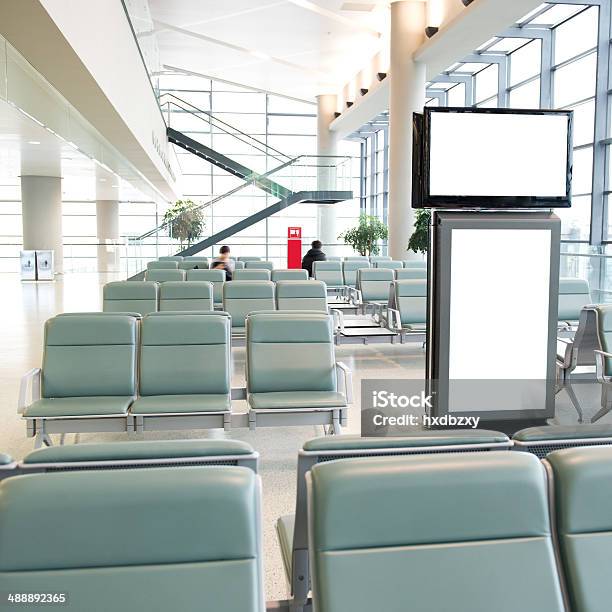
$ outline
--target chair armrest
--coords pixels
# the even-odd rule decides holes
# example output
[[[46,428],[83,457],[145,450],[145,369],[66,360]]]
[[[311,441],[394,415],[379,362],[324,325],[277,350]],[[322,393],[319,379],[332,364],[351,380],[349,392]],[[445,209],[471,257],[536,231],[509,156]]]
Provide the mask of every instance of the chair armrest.
[[[342,310],[330,308],[329,311],[333,318],[335,331],[344,331],[344,316]]]
[[[352,372],[347,365],[342,362],[336,362],[335,366],[339,387],[341,381],[344,388],[344,393],[348,404],[352,404],[353,400]]]
[[[396,331],[402,331],[401,319],[399,310],[393,308],[389,308],[387,305],[386,310],[388,313],[387,320],[390,321],[390,328]]]
[[[605,361],[608,357],[612,359],[612,354],[604,351],[596,350],[594,352],[595,356],[596,374],[597,381],[603,384],[610,384],[612,381],[612,377],[606,375],[606,366]]]
[[[561,356],[563,360],[563,368],[569,368],[571,365],[572,356],[573,352],[573,340],[568,338],[564,338],[558,337],[556,347],[557,358],[558,360]]]
[[[246,387],[238,387],[236,388],[232,388],[230,398],[231,396],[231,400],[246,400],[247,398],[247,392]]]
[[[18,399],[17,414],[23,414],[26,408],[35,401],[41,399],[41,374],[42,372],[40,368],[34,368],[27,372],[21,379]],[[28,388],[30,391],[29,402],[28,399]]]

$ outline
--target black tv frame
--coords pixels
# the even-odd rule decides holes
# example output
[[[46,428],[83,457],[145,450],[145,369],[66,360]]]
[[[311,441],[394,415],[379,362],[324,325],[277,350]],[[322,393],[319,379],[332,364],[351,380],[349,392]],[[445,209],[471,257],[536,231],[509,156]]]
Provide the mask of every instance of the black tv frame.
[[[444,107],[426,107],[423,114],[413,113],[413,171],[412,208],[443,208],[447,209],[460,208],[498,209],[571,208],[571,191],[573,160],[572,150],[573,132],[573,110],[517,109]],[[524,114],[529,115],[567,115],[568,127],[566,185],[566,196],[438,196],[430,194],[431,115],[434,113]]]

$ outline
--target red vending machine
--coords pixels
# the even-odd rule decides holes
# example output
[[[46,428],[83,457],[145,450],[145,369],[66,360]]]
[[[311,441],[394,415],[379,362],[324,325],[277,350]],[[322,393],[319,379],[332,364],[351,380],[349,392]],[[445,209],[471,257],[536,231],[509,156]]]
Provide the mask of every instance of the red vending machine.
[[[287,267],[290,269],[297,269],[301,268],[301,259],[302,243],[301,239],[302,235],[302,227],[288,227],[287,258]]]

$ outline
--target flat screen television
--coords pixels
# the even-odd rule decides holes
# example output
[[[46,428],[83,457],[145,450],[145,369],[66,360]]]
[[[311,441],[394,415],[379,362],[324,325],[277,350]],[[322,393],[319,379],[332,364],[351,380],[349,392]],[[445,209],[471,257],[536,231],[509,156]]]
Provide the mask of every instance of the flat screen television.
[[[573,111],[455,108],[433,107],[413,116],[413,208],[546,208],[571,207],[572,150]]]

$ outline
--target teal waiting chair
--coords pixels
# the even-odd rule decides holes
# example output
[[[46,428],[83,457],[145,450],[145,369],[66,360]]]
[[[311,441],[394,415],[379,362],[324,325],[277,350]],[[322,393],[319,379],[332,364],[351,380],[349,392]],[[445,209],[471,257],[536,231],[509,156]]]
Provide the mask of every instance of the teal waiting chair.
[[[237,280],[225,284],[223,292],[223,309],[231,315],[232,323],[232,332],[239,335],[244,334],[245,328],[245,321],[248,314],[255,311],[263,311],[275,310],[275,285],[271,281],[263,280]]]
[[[32,370],[22,378],[17,409],[27,422],[27,437],[35,437],[35,446],[51,445],[50,433],[119,432],[126,431],[126,419],[128,411],[136,396],[136,357],[138,337],[138,317],[114,313],[72,314],[52,317],[46,322],[42,366]]]
[[[369,259],[373,266],[376,262],[383,261],[391,261],[393,257],[387,256],[383,256],[377,255],[379,256],[370,256]]]
[[[245,262],[250,261],[261,261],[261,257],[249,256],[242,256],[237,258],[237,261]]]
[[[391,283],[387,307],[382,311],[385,322],[389,328],[399,332],[402,343],[406,335],[415,334],[421,336],[426,332],[427,312],[427,284],[425,280],[397,280]]]
[[[342,267],[344,284],[355,289],[357,285],[357,274],[359,269],[372,267],[366,257],[361,259],[348,259],[343,262]]]
[[[427,268],[411,267],[407,267],[409,268],[397,269],[395,272],[395,276],[396,280],[423,279],[427,279]]]
[[[337,291],[345,289],[345,285],[342,270],[342,263],[334,261],[315,261],[313,264],[313,279],[324,282],[329,290]]]
[[[35,593],[64,595],[64,602],[41,607],[93,612],[128,610],[132,612],[205,610],[245,612],[265,612],[262,565],[261,504],[261,480],[250,468],[230,466],[195,466],[181,469],[104,470],[18,476],[0,481],[0,583],[3,593]],[[34,610],[40,605],[16,604],[17,609]]]
[[[185,271],[193,269],[209,269],[209,261],[207,257],[188,256],[181,262],[179,262],[179,269],[185,270]]]
[[[270,281],[271,277],[270,270],[262,268],[259,269],[246,267],[248,268],[234,270],[233,279],[236,281],[241,280],[245,280]]]
[[[160,285],[159,294],[159,311],[213,311],[213,287],[212,283],[205,281],[180,281],[176,282],[168,281]]]
[[[388,303],[391,284],[394,280],[394,271],[389,269],[381,268],[362,269],[358,269],[357,282],[357,288],[363,312],[372,309],[376,312],[381,310]]]
[[[180,262],[184,260],[184,257],[179,255],[175,255],[173,256],[162,256],[158,257],[158,261],[173,261]]]
[[[327,293],[325,283],[314,280],[288,280],[276,282],[276,306],[278,310],[312,310],[327,313],[328,309],[327,304]]]
[[[176,430],[218,428],[230,429],[231,424],[231,325],[229,315],[221,312],[175,313],[159,313],[149,315],[142,320],[139,358],[138,397],[131,407],[127,422],[127,431]]]
[[[145,272],[145,281],[153,281],[161,283],[169,281],[184,281],[186,277],[185,271],[177,269],[150,269]]]
[[[306,476],[308,508],[310,562],[314,608],[318,612],[394,610],[473,612],[514,612],[520,609],[566,612],[563,587],[554,547],[548,499],[548,482],[540,461],[533,454],[499,452],[426,455],[409,457],[363,458],[329,462],[314,466]],[[612,593],[607,579],[604,586],[589,579],[588,584],[597,589],[596,600],[608,601]],[[598,577],[603,578],[611,547],[608,541],[603,563],[594,559],[588,567],[600,566]],[[602,538],[598,551],[606,549]],[[587,607],[582,610],[607,609]]]
[[[155,260],[147,262],[147,270],[155,270],[162,269],[160,270],[174,269],[178,269],[178,261],[172,260]]]
[[[138,313],[142,315],[157,311],[159,306],[159,284],[155,282],[139,281],[114,281],[104,285],[103,290],[103,312],[131,312]]]
[[[394,270],[403,270],[403,264],[401,261],[387,260],[375,260],[372,267],[377,268],[382,268]]]
[[[224,270],[211,270],[196,269],[187,271],[186,280],[189,281],[204,281],[212,283],[213,287],[213,295],[214,305],[217,307],[221,307],[223,298],[223,289],[226,279],[226,274]]]
[[[403,262],[404,268],[408,269],[411,268],[415,269],[413,268],[427,269],[427,261],[419,260],[404,260]]]
[[[575,278],[559,278],[558,324],[560,329],[573,329],[577,324],[582,308],[592,303],[589,286],[589,284],[586,280]]]
[[[245,269],[262,269],[267,270],[271,272],[273,269],[273,264],[271,261],[255,260],[248,260],[244,262],[245,264]]]
[[[303,609],[306,605],[310,589],[309,566],[306,485],[306,475],[315,465],[332,461],[369,457],[407,456],[424,454],[455,453],[478,453],[496,450],[510,450],[513,444],[504,433],[484,430],[449,430],[447,431],[416,431],[410,436],[369,438],[356,435],[324,436],[307,441],[299,452],[297,467],[297,490],[295,508],[295,514],[281,516],[276,523],[276,528],[293,604],[297,610]]]
[[[350,371],[344,364],[335,362],[334,339],[334,328],[332,316],[325,313],[300,311],[253,312],[246,317],[246,334],[247,356],[246,360],[247,398],[249,409],[249,425],[252,430],[259,426],[308,425],[317,424],[327,426],[329,432],[339,433],[347,418],[347,408],[352,400],[352,384]]]
[[[308,274],[307,270],[301,269],[276,269],[271,272],[271,279],[273,282],[289,280],[308,280]]]

